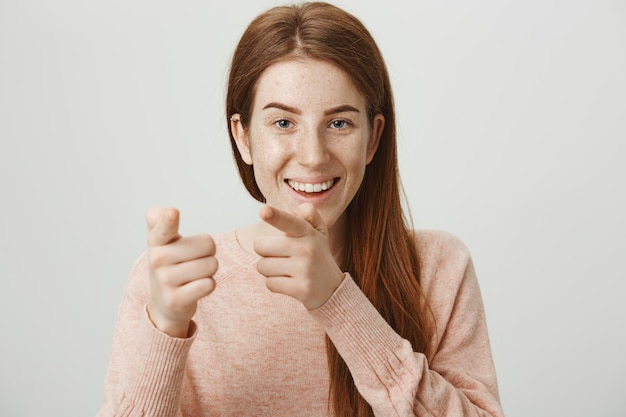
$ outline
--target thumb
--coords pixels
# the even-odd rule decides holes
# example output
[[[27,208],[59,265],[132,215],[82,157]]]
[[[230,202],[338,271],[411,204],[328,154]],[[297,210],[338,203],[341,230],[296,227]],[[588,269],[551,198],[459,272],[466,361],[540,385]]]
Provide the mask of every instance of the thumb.
[[[325,236],[328,236],[328,230],[327,226],[325,222],[313,204],[309,203],[304,203],[295,208],[295,215],[300,218],[306,221],[317,230]]]
[[[148,246],[158,246],[170,243],[180,238],[178,231],[179,225],[179,211],[172,207],[151,207],[148,211],[146,217],[148,229]]]

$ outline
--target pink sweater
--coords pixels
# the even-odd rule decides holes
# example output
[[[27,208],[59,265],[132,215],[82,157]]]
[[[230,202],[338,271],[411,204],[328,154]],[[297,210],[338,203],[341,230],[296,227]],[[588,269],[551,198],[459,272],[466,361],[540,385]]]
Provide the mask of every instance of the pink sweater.
[[[122,301],[116,326],[111,360],[105,383],[105,403],[97,416],[195,416],[328,416],[328,370],[324,334],[329,336],[347,364],[359,390],[378,416],[502,416],[481,296],[469,253],[460,241],[446,233],[419,231],[416,238],[422,263],[421,283],[435,315],[437,331],[432,341],[432,358],[413,352],[410,343],[396,334],[367,299],[349,275],[325,305],[309,313],[301,303],[289,297],[269,292],[255,266],[257,258],[240,248],[233,231],[215,236],[220,269],[215,277],[218,286],[211,295],[200,301],[192,326],[192,336],[186,339],[172,338],[154,328],[146,315],[149,287],[147,256],[142,255],[134,266]]]

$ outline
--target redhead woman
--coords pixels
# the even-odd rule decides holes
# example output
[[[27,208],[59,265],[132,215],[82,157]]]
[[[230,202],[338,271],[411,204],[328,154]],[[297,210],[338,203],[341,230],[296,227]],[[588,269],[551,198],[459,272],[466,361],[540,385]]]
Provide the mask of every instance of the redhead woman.
[[[385,63],[372,37],[358,19],[327,3],[308,3],[296,6],[276,7],[258,16],[248,27],[233,54],[225,108],[234,158],[246,189],[262,205],[258,223],[218,235],[181,236],[178,232],[179,213],[176,209],[155,207],[147,211],[148,248],[134,266],[121,304],[100,417],[126,416],[502,416],[481,295],[468,251],[454,236],[441,232],[412,231],[402,210],[397,160],[394,104]]]

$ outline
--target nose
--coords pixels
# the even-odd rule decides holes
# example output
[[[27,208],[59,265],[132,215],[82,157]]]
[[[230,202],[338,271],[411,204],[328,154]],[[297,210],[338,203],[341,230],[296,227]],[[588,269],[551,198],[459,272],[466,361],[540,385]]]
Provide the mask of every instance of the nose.
[[[330,156],[326,139],[322,133],[316,129],[311,129],[306,132],[299,138],[296,152],[298,161],[302,166],[313,167],[324,165],[330,160]]]

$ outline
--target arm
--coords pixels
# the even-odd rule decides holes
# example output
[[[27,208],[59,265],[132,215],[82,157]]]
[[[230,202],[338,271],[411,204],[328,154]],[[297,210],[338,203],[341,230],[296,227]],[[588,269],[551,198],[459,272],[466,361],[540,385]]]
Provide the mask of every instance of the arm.
[[[474,270],[468,253],[457,241],[450,241],[452,248],[446,256],[429,263],[437,265],[426,273],[429,277],[425,290],[436,319],[437,330],[431,347],[434,353],[431,358],[413,351],[409,342],[403,339],[390,327],[349,276],[325,304],[311,313],[322,325],[348,366],[360,393],[372,407],[376,416],[502,416],[481,296]]]
[[[188,354],[197,328],[192,320],[199,299],[211,293],[216,286],[212,277],[217,269],[214,241],[207,235],[183,237],[178,233],[179,213],[174,209],[156,207],[149,210],[147,215],[148,231],[148,252],[138,260],[133,268],[118,315],[110,364],[105,384],[105,402],[100,412],[99,417],[122,416],[157,416],[170,417],[180,415],[180,400]]]
[[[288,295],[300,301],[321,324],[348,366],[357,388],[377,416],[502,416],[480,292],[468,251],[458,240],[446,234],[433,234],[418,245],[421,262],[421,284],[436,320],[431,351],[435,353],[428,360],[423,354],[414,352],[409,342],[401,338],[386,322],[348,274],[343,274],[330,253],[327,228],[322,218],[311,204],[301,204],[293,214],[265,206],[260,213],[262,219],[283,232],[284,236],[260,237],[255,242],[255,251],[263,257],[257,264],[258,271],[267,277],[266,285],[272,291]]]
[[[183,339],[170,337],[156,329],[149,320],[146,308],[149,296],[149,284],[147,255],[143,254],[138,260],[132,270],[120,307],[116,325],[110,362],[105,382],[105,401],[97,417],[180,416],[180,396],[188,352],[195,337],[193,324],[190,338]]]

